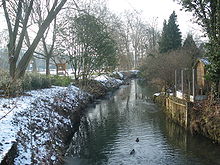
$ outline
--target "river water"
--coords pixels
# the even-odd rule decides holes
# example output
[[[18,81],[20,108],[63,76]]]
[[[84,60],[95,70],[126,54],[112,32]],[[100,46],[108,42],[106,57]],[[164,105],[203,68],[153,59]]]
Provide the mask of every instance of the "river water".
[[[152,94],[153,91],[149,88],[143,85],[137,80],[132,80],[130,84],[131,85],[123,86],[112,95],[101,101],[88,109],[85,115],[82,119],[79,129],[74,136],[69,151],[69,155],[66,161],[66,165],[220,165],[220,146],[214,144],[209,140],[201,136],[192,136],[177,125],[166,118],[161,108],[148,99]],[[130,155],[131,149],[135,149],[135,153]],[[139,138],[139,142],[136,142],[136,138]]]

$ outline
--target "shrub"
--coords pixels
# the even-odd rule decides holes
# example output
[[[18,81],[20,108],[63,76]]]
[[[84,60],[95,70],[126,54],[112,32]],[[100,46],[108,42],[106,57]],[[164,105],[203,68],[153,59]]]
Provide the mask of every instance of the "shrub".
[[[31,81],[31,85],[32,89],[40,89],[42,86],[42,79],[41,75],[37,74],[34,74],[32,77]]]
[[[38,74],[40,73],[28,73],[23,77],[23,81],[22,85],[24,90],[32,90],[47,88],[51,87],[51,80],[49,76]]]
[[[2,90],[2,92],[1,93],[7,96],[15,96],[21,94],[23,90],[22,87],[22,80],[20,79],[15,80],[11,79],[9,73],[3,70],[0,70],[0,90]]]
[[[42,88],[47,88],[51,87],[52,83],[51,85],[51,77],[49,76],[43,75],[41,76],[42,80]]]
[[[64,76],[50,76],[42,75],[38,73],[26,73],[24,77],[22,79],[12,80],[9,75],[9,73],[4,71],[0,70],[0,90],[3,90],[3,93],[6,95],[10,96],[14,96],[22,94],[25,91],[29,90],[33,90],[47,88],[51,87],[51,85],[60,86],[67,86],[71,84],[72,83],[72,79],[70,77]]]
[[[10,77],[8,72],[0,70],[0,90],[2,90],[4,91],[0,93],[3,93],[8,96],[14,96],[22,94],[25,91],[30,90],[34,90],[38,89],[47,88],[51,87],[51,80],[49,76],[43,75],[36,73],[27,73],[22,79],[12,80]]]
[[[4,90],[4,89],[10,80],[10,78],[9,73],[3,70],[0,70],[0,90]]]
[[[99,98],[105,95],[107,91],[107,88],[100,82],[95,80],[91,80],[85,79],[87,80],[83,80],[75,81],[74,85],[80,88],[94,96],[95,98]]]
[[[67,86],[71,84],[72,83],[72,79],[70,77],[66,76],[51,76],[51,84],[57,86]]]
[[[192,56],[188,52],[183,49],[179,49],[179,50],[172,51],[164,54],[157,54],[153,56],[147,56],[143,64],[140,69],[142,77],[153,84],[158,83],[157,85],[161,87],[165,87],[172,88],[174,85],[175,74],[175,70],[178,70],[186,68],[191,68],[192,66]]]
[[[22,86],[23,90],[31,90],[32,88],[32,84],[31,86],[32,79],[31,74],[28,73],[27,75],[26,73],[22,80]]]
[[[119,80],[123,79],[123,75],[121,73],[117,72],[114,72],[109,75],[109,76],[117,79],[121,79]]]
[[[23,93],[22,83],[22,80],[21,79],[13,80],[10,78],[4,89],[6,97],[7,96],[14,96],[12,97],[20,95]]]

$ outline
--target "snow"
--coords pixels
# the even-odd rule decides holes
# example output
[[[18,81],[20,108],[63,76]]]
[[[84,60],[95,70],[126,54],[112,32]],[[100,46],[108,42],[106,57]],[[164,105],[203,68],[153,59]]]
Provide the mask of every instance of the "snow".
[[[107,75],[101,75],[97,77],[94,79],[97,81],[103,82],[107,82],[109,78]]]
[[[85,93],[81,91],[76,87],[70,86],[68,87],[54,87],[47,89],[37,90],[26,92],[27,96],[22,96],[14,98],[1,98],[0,101],[0,141],[0,162],[2,161],[5,155],[11,148],[14,142],[17,141],[24,143],[25,144],[18,143],[18,147],[19,155],[15,160],[15,164],[31,164],[31,155],[35,150],[32,148],[36,148],[39,157],[42,157],[39,155],[47,155],[48,150],[43,145],[50,140],[52,135],[51,136],[50,131],[39,130],[42,129],[48,129],[47,127],[55,128],[58,126],[63,126],[67,124],[71,125],[70,119],[65,118],[58,114],[57,112],[51,111],[53,104],[57,106],[65,107],[66,106],[72,107],[78,105],[78,99],[82,99]],[[51,160],[56,160],[55,155],[51,155]],[[72,105],[66,104],[66,102]],[[31,126],[34,129],[30,129]],[[65,98],[61,97],[65,96]],[[65,103],[63,102],[65,99]]]
[[[113,72],[113,74],[118,74],[121,80],[124,79],[124,75],[120,72]]]
[[[159,95],[160,97],[160,93],[155,93],[154,96],[158,97]]]
[[[78,88],[72,85],[68,87],[60,87],[54,86],[48,89],[34,90],[28,92],[23,96],[12,98],[0,98],[0,162],[2,161],[15,142],[17,142],[18,155],[15,159],[14,165],[27,164],[37,164],[53,164],[59,159],[59,155],[57,155],[57,150],[64,148],[64,143],[61,137],[62,136],[61,129],[67,131],[72,127],[73,123],[70,115],[62,115],[65,114],[70,114],[69,111],[75,111],[80,102],[91,96]],[[109,88],[117,87],[124,82],[106,75],[102,75],[95,78],[95,80],[100,82],[104,85]]]
[[[0,143],[1,141],[0,148],[0,162],[1,162],[5,155],[11,148],[13,144],[16,140],[19,127],[13,123],[13,119],[16,114],[31,108],[31,103],[32,103],[38,98],[42,98],[47,96],[51,96],[56,93],[60,90],[61,90],[65,89],[61,87],[52,87],[54,88],[39,90],[28,92],[26,93],[31,96],[24,96],[13,98],[1,98],[0,101],[0,133],[1,131],[0,138]]]
[[[138,70],[130,70],[130,72],[136,75],[141,71]]]
[[[183,99],[183,95],[182,91],[176,91],[176,97],[180,99]]]
[[[97,77],[93,80],[95,80],[101,82],[102,84],[108,88],[114,88],[119,86],[123,84],[123,81],[115,78],[110,77],[106,75],[101,75]]]

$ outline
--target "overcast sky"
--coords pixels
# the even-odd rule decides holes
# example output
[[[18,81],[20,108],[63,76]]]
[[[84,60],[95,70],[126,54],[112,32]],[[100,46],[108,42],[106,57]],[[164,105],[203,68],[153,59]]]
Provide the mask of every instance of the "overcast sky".
[[[108,4],[110,9],[118,13],[122,12],[124,10],[135,10],[139,11],[142,10],[143,14],[143,19],[147,21],[152,20],[152,18],[157,18],[158,22],[158,25],[159,29],[162,29],[164,19],[168,20],[168,19],[170,15],[173,11],[176,11],[178,23],[180,25],[180,29],[183,34],[185,37],[188,32],[193,33],[196,35],[200,35],[203,33],[202,32],[199,26],[191,21],[192,17],[191,13],[183,11],[180,10],[181,8],[182,7],[172,0],[109,0]]]
[[[178,17],[178,24],[180,25],[180,29],[183,34],[184,38],[188,32],[192,33],[195,35],[199,36],[203,34],[200,27],[196,24],[194,24],[189,20],[193,18],[192,17],[191,13],[180,11],[181,8],[182,7],[172,0],[109,0],[108,4],[110,9],[115,12],[119,14],[125,10],[134,10],[138,11],[142,10],[143,14],[143,19],[146,21],[150,22],[153,18],[157,18],[158,21],[158,25],[159,29],[162,29],[164,19],[168,20],[169,17],[171,13],[175,10]],[[2,14],[2,8],[0,11],[0,22],[1,24],[0,29],[1,32],[3,28],[6,28],[5,24],[5,20],[3,15]]]

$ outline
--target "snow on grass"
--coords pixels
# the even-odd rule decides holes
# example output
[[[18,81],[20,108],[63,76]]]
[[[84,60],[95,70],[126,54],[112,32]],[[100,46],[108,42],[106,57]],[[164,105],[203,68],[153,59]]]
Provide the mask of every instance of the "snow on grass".
[[[15,160],[15,164],[19,164],[24,163],[24,160],[28,165],[30,161],[35,164],[41,164],[42,162],[46,164],[53,164],[57,162],[62,154],[62,151],[64,147],[64,141],[63,139],[67,138],[65,133],[71,132],[72,122],[73,122],[70,117],[70,111],[75,111],[75,107],[79,106],[80,99],[87,99],[88,95],[80,90],[80,89],[73,86],[69,86],[63,90],[57,91],[54,95],[42,97],[38,97],[35,101],[31,103],[33,105],[27,110],[17,114],[14,121],[19,127],[18,135],[17,139],[19,148],[19,156]],[[28,152],[28,155],[24,155],[24,153]]]
[[[64,149],[64,142],[63,140],[67,133],[71,131],[72,124],[74,123],[71,113],[76,111],[76,107],[80,106],[80,102],[83,102],[91,96],[74,86],[64,87],[54,87],[51,88],[31,91],[26,93],[26,95],[14,98],[0,98],[0,163],[16,141],[18,145],[18,155],[15,159],[14,164],[53,164],[59,160],[63,149]],[[112,88],[117,87],[124,82],[120,80],[103,75],[95,78],[95,80],[100,82],[108,88]]]
[[[43,156],[47,155],[49,150],[45,148],[47,143],[50,143],[51,139],[56,132],[52,132],[66,127],[67,125],[71,125],[71,119],[65,118],[52,110],[52,105],[56,103],[61,105],[59,107],[72,108],[78,105],[78,100],[83,98],[85,94],[77,88],[73,86],[68,87],[54,87],[47,89],[37,90],[26,92],[27,96],[22,96],[14,98],[1,98],[0,101],[0,143],[0,162],[2,161],[5,155],[11,148],[14,142],[18,140],[18,150],[19,156],[15,160],[15,164],[30,164],[33,154],[38,155],[34,157],[39,157],[39,160],[47,160]],[[52,159],[55,160],[54,153],[50,154]],[[53,141],[59,142],[61,140],[57,139]]]
[[[95,80],[101,82],[102,84],[108,88],[114,88],[119,86],[124,83],[122,82],[124,81],[114,78],[110,77],[106,75],[101,75],[97,77],[93,80]]]
[[[154,93],[154,96],[158,97],[158,95],[159,97],[161,93]]]
[[[124,79],[124,75],[120,72],[117,72],[115,73],[119,75],[121,80]]]
[[[141,71],[138,70],[130,70],[130,72],[136,75]]]

